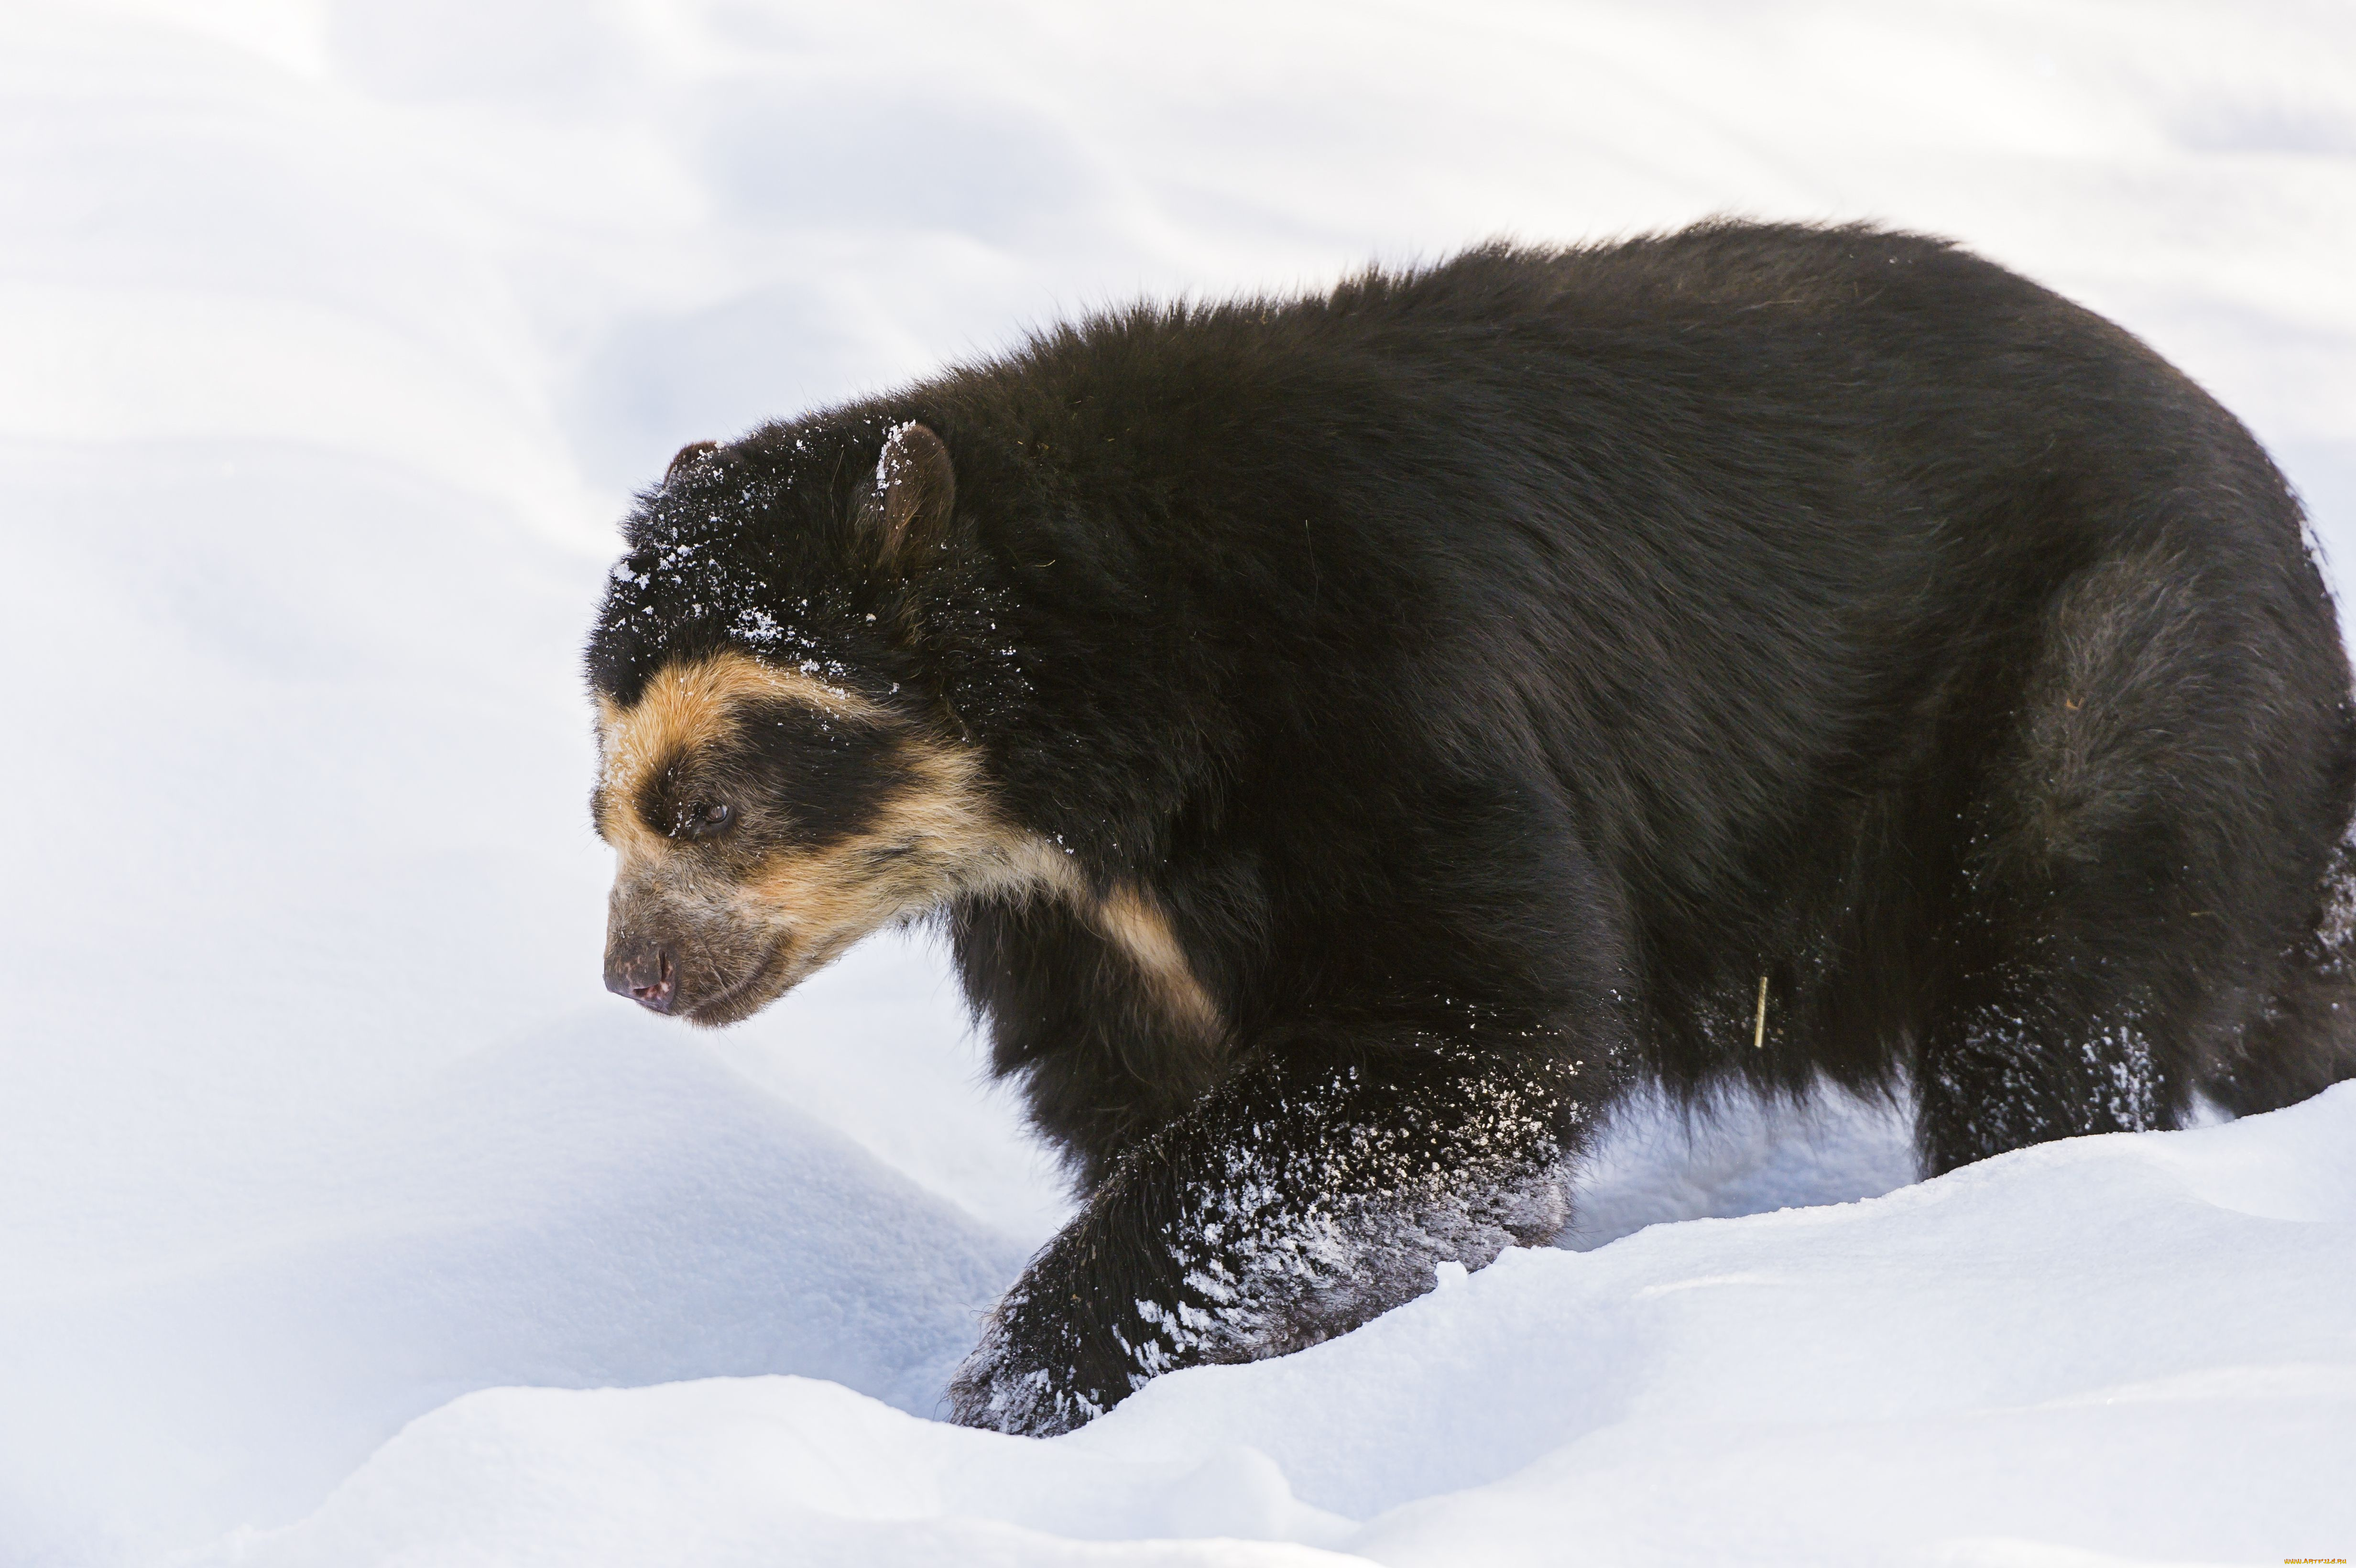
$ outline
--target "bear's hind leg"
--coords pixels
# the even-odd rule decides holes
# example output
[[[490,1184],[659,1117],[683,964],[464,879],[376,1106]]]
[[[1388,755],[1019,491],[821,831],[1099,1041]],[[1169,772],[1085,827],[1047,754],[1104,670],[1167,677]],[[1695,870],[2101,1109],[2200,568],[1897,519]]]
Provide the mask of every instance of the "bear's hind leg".
[[[2331,1084],[2356,1076],[2356,841],[2341,840],[2317,898],[2311,929],[2285,957],[2267,1002],[2223,1057],[2207,1069],[2198,1087],[2216,1104],[2236,1115],[2259,1114],[2302,1101]]]
[[[2008,1150],[2065,1136],[2176,1125],[2185,1104],[2181,1021],[2158,997],[2156,987],[2138,986],[2127,973],[2105,977],[2105,985],[2086,986],[2066,972],[2093,950],[2085,944],[2062,944],[2045,947],[2033,961],[2000,965],[1968,979],[1924,1034],[1916,1075],[1920,1096],[1916,1136],[1924,1175],[1936,1175]]]
[[[2198,576],[2173,560],[2130,557],[2091,568],[2058,594],[2001,745],[1984,763],[1957,853],[1958,878],[1935,958],[1932,1002],[1918,1035],[1919,1142],[1927,1175],[2052,1137],[2177,1125],[2196,1083],[2255,1016],[2295,912],[2311,901],[2318,857],[2286,827],[2281,793],[2300,787],[2296,767],[2315,720],[2283,702],[2262,644],[2234,610],[2203,597]]]

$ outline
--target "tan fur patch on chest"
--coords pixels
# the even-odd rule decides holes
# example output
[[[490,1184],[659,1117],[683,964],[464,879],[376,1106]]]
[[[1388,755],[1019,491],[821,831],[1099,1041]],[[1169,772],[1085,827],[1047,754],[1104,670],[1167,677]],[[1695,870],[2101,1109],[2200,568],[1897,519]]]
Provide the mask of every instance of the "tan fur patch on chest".
[[[1224,1048],[1229,1030],[1215,1001],[1194,971],[1166,912],[1149,891],[1129,881],[1117,882],[1100,897],[1092,892],[1068,858],[1043,840],[1029,837],[1010,846],[1001,863],[1007,870],[1003,880],[985,890],[1017,896],[1042,894],[1060,900],[1132,966],[1149,1011],[1163,1019],[1176,1037],[1208,1053]]]
[[[1165,914],[1149,897],[1132,885],[1121,883],[1087,912],[1093,926],[1130,961],[1161,1008],[1181,1032],[1210,1040],[1224,1040],[1226,1027],[1215,1002],[1194,973]]]

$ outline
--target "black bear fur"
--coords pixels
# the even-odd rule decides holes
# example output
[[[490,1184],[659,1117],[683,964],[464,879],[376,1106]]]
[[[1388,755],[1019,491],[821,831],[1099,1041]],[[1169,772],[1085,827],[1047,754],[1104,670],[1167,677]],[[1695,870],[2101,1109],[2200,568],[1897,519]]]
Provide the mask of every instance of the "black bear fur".
[[[957,1419],[1030,1433],[1067,1429],[1169,1367],[1277,1354],[1350,1328],[1430,1286],[1437,1260],[1475,1266],[1562,1226],[1582,1142],[1632,1085],[1913,1093],[1926,1173],[2066,1135],[2176,1126],[2201,1093],[2239,1114],[2286,1104],[2355,1071],[2342,840],[2356,797],[2349,667],[2294,494],[2243,425],[2133,336],[1952,244],[1872,229],[1719,224],[1590,249],[1482,247],[1425,270],[1364,272],[1320,297],[1137,307],[1047,331],[1008,357],[689,453],[640,504],[588,654],[594,687],[626,705],[665,663],[731,647],[813,669],[970,747],[1007,816],[1066,854],[1088,887],[1147,890],[1222,1022],[1215,1037],[1172,1026],[1099,932],[1057,899],[992,892],[954,899],[944,912],[967,993],[1086,1200],[995,1312],[952,1397]],[[886,571],[857,519],[894,431],[936,432],[955,469],[955,506],[917,559]]]

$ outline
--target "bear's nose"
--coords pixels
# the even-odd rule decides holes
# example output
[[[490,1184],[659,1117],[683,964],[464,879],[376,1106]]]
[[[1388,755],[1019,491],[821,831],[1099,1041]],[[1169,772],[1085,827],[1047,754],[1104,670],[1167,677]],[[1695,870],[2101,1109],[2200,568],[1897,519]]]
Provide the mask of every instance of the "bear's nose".
[[[626,997],[658,1013],[670,1012],[677,994],[677,968],[669,952],[653,941],[637,941],[609,952],[605,968],[605,982],[610,991]]]

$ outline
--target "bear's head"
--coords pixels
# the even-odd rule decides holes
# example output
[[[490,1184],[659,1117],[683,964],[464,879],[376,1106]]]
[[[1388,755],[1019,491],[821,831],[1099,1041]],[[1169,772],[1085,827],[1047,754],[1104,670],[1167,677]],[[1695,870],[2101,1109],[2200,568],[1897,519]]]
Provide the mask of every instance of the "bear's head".
[[[591,808],[598,832],[618,853],[605,962],[608,987],[654,1009],[712,1026],[745,1019],[882,924],[922,914],[961,894],[1070,878],[1061,855],[1006,822],[984,780],[979,751],[927,652],[927,595],[986,603],[987,589],[954,582],[955,474],[946,444],[923,423],[870,424],[864,430],[772,428],[730,448],[688,447],[635,513],[588,650],[601,762]]]

